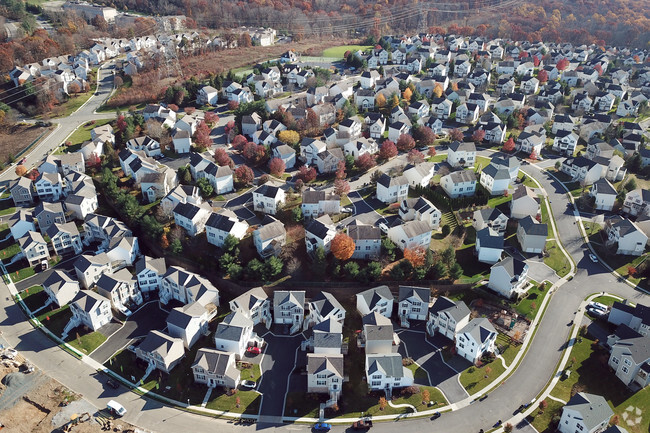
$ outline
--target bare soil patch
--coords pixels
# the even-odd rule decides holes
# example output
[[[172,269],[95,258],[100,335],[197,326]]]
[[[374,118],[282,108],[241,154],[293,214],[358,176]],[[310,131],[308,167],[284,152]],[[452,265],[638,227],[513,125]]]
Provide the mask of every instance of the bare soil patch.
[[[20,151],[24,149],[37,139],[43,134],[51,130],[53,127],[42,127],[26,124],[17,124],[10,127],[0,129],[0,163],[5,164],[9,161],[10,156],[16,156]]]

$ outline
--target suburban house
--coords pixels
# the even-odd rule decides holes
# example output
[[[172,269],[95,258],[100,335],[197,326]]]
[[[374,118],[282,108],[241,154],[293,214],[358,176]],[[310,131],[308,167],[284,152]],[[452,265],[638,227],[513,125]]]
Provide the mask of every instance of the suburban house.
[[[193,302],[197,302],[210,310],[212,316],[216,315],[220,299],[219,290],[207,279],[197,274],[188,271],[178,266],[171,266],[163,276],[161,282],[161,286],[159,291],[160,301],[163,304],[168,304],[171,300],[175,300],[183,304],[189,304]]]
[[[262,323],[268,328],[272,324],[271,307],[271,303],[267,295],[261,287],[256,287],[238,296],[229,303],[230,310],[233,312],[238,312],[244,315],[253,321],[254,325]]]
[[[367,355],[368,354],[396,353],[400,342],[399,337],[394,332],[392,323],[390,319],[376,312],[373,312],[361,318],[362,320],[363,328],[357,340],[358,347],[363,347]]]
[[[103,273],[111,273],[112,269],[111,262],[105,252],[97,255],[87,255],[85,254],[78,257],[73,266],[78,280],[84,288],[88,289],[97,282]]]
[[[491,228],[495,231],[501,234],[505,233],[509,218],[497,208],[486,208],[475,211],[473,215],[473,225],[477,232],[487,227]]]
[[[58,202],[51,203],[47,202],[40,202],[34,209],[32,213],[33,217],[37,220],[38,225],[41,232],[45,233],[50,226],[55,223],[62,224],[66,224],[66,215],[62,203]]]
[[[629,219],[618,216],[614,216],[605,220],[605,231],[607,235],[606,245],[609,247],[616,245],[616,254],[623,255],[629,255],[640,256],[645,250],[648,238],[638,226]]]
[[[275,291],[273,301],[273,311],[274,323],[280,325],[288,325],[290,334],[293,334],[301,330],[305,315],[305,291]]]
[[[62,224],[53,223],[47,230],[46,233],[50,239],[55,255],[61,255],[70,254],[77,255],[81,253],[83,249],[82,240],[77,227],[73,221],[68,223]]]
[[[63,195],[63,182],[61,176],[58,172],[52,173],[43,172],[34,182],[34,186],[39,199],[43,201],[50,201],[54,202],[60,200]]]
[[[460,170],[441,177],[440,185],[450,198],[454,198],[466,196],[472,196],[475,194],[476,186],[476,175],[474,171],[470,170]]]
[[[472,124],[477,122],[479,118],[480,112],[479,106],[474,103],[467,102],[458,106],[456,110],[456,121],[461,123],[468,124]]]
[[[430,300],[431,292],[429,288],[425,288],[408,286],[399,286],[398,307],[398,315],[404,327],[409,327],[409,320],[426,321],[427,317]]]
[[[508,191],[510,180],[510,175],[507,168],[500,167],[490,162],[486,167],[482,169],[480,176],[480,184],[492,195],[502,195]]]
[[[305,324],[307,326],[312,326],[329,320],[338,322],[342,325],[345,318],[346,312],[344,308],[332,294],[320,291],[311,301],[308,302],[309,312]]]
[[[296,158],[296,151],[290,146],[280,143],[271,146],[271,151],[273,158],[277,158],[281,159],[284,163],[287,170],[291,169],[295,166]]]
[[[558,130],[553,142],[553,149],[564,154],[571,156],[575,153],[575,151],[579,138],[577,134],[570,130]]]
[[[415,165],[409,164],[404,169],[403,174],[408,180],[410,185],[413,187],[419,186],[424,187],[428,187],[434,177],[436,170],[436,164],[431,162],[423,162]]]
[[[34,219],[31,212],[24,209],[18,209],[14,214],[10,216],[8,220],[8,224],[12,237],[16,240],[22,238],[27,232],[32,231],[36,231],[36,227],[34,223]]]
[[[392,395],[393,388],[412,386],[414,380],[412,371],[403,366],[401,354],[396,353],[388,354],[366,354],[366,360],[365,367],[367,384],[371,391],[385,391],[388,396]]]
[[[512,194],[512,199],[510,205],[510,212],[511,218],[520,219],[530,216],[536,217],[540,212],[540,200],[535,192],[530,187],[523,185],[519,185]]]
[[[336,214],[340,213],[340,196],[332,193],[321,190],[316,190],[309,188],[302,192],[302,199],[301,210],[304,219],[316,218],[324,214]]]
[[[22,238],[18,239],[18,244],[24,256],[32,267],[39,265],[44,261],[46,262],[46,266],[43,268],[47,268],[47,261],[50,257],[47,244],[40,232],[28,231]]]
[[[375,312],[385,317],[390,318],[392,314],[394,299],[392,293],[388,287],[388,286],[383,285],[358,293],[356,296],[356,307],[362,317]]]
[[[164,258],[154,258],[144,255],[135,262],[135,277],[137,281],[138,288],[147,299],[149,296],[150,292],[156,292],[159,290],[162,276],[165,274],[167,269]]]
[[[546,240],[548,236],[548,227],[546,223],[540,223],[530,215],[520,220],[517,230],[517,239],[523,252],[530,253],[542,253],[545,248]]]
[[[70,323],[65,327],[71,329],[82,324],[95,331],[112,321],[111,305],[110,300],[90,290],[80,290],[71,302],[70,306],[73,316],[70,320]]]
[[[616,200],[617,192],[613,186],[608,180],[603,178],[595,182],[592,187],[590,194],[594,199],[594,207],[598,210],[611,211],[613,208]]]
[[[59,270],[54,270],[43,283],[43,289],[47,294],[50,301],[55,303],[59,308],[67,305],[75,298],[79,291],[79,282],[71,278],[66,272]]]
[[[13,200],[16,207],[23,206],[30,206],[34,203],[33,188],[32,181],[25,177],[19,177],[16,181],[11,184],[9,188]]]
[[[325,214],[310,221],[305,228],[305,239],[306,249],[309,254],[313,254],[318,248],[322,248],[326,254],[330,252],[330,242],[336,235],[336,228],[329,215]]]
[[[131,230],[122,222],[116,219],[93,213],[88,215],[83,223],[85,232],[84,243],[96,242],[100,242],[103,248],[107,248],[111,241],[118,238],[133,236]]]
[[[640,216],[638,215],[648,214],[650,207],[650,190],[646,189],[638,188],[627,193],[624,200],[622,211],[632,216]]]
[[[182,359],[185,355],[184,345],[181,339],[172,337],[156,330],[152,330],[147,335],[143,341],[135,348],[136,357],[143,360],[160,371],[169,374],[172,370]]]
[[[427,249],[431,241],[432,230],[428,222],[415,220],[413,221],[408,221],[402,224],[389,228],[387,235],[402,251],[406,248],[413,248],[419,246],[426,247]]]
[[[203,86],[197,93],[197,97],[196,101],[198,105],[216,105],[218,101],[219,95],[219,91],[215,88],[211,86]]]
[[[214,336],[214,341],[216,349],[224,352],[235,353],[236,359],[241,359],[250,343],[252,346],[254,341],[259,339],[253,331],[254,324],[252,320],[241,313],[237,312],[231,312],[226,316],[222,322],[218,324]]]
[[[437,333],[441,334],[454,342],[458,332],[468,324],[470,319],[470,311],[466,304],[462,301],[454,301],[446,297],[442,296],[435,299],[434,303],[429,308],[429,315],[426,327],[428,334],[433,336]]]
[[[409,134],[411,129],[411,127],[406,123],[401,121],[397,121],[390,124],[388,128],[388,139],[396,143],[402,135]],[[403,119],[406,120],[408,119]]]
[[[211,213],[205,224],[205,229],[208,242],[220,248],[222,247],[225,240],[229,235],[241,240],[245,235],[249,226],[246,221],[240,221],[236,214],[232,211],[228,209],[222,209],[218,212]]]
[[[341,392],[344,379],[344,362],[342,354],[313,354],[309,353],[307,356],[307,393],[323,393],[329,395],[329,401],[337,401]]]
[[[125,236],[123,237],[114,238],[110,240],[106,253],[110,262],[114,262],[119,266],[132,266],[140,253],[138,238],[131,236]]]
[[[195,383],[204,384],[210,388],[223,387],[230,389],[236,389],[240,382],[240,372],[236,366],[235,353],[226,353],[207,348],[200,348],[197,352],[193,363],[191,367],[193,374]]]
[[[461,167],[473,167],[476,159],[476,148],[474,142],[463,142],[453,141],[448,147],[447,163],[454,168]]]
[[[398,202],[403,200],[408,196],[409,182],[407,177],[403,175],[395,177],[392,177],[386,174],[382,174],[377,181],[377,199],[387,204]]]
[[[77,219],[82,221],[91,213],[95,212],[99,205],[96,191],[94,187],[84,186],[80,186],[67,196],[64,202],[66,210],[70,213]]]
[[[136,286],[136,281],[126,269],[121,269],[114,273],[104,273],[97,281],[95,288],[99,294],[111,300],[111,302],[114,308],[128,315],[131,315],[127,308],[132,305],[138,305],[142,304],[142,296]]]
[[[612,307],[608,318],[608,322],[614,325],[623,325],[627,326],[638,333],[643,336],[650,336],[650,308],[642,304],[637,303],[634,307],[627,300],[620,302],[615,302]]]
[[[504,236],[490,227],[486,227],[476,232],[476,241],[475,250],[479,261],[483,263],[494,264],[500,260],[503,252],[504,244]]]
[[[527,278],[529,266],[524,261],[508,256],[491,267],[488,287],[506,298],[520,298],[525,292],[528,287]]]
[[[347,226],[347,233],[353,240],[355,244],[355,249],[351,258],[353,259],[366,260],[378,260],[381,254],[381,231],[378,227],[374,227],[369,225],[355,223]]]
[[[418,198],[408,198],[401,201],[399,211],[399,217],[404,221],[409,221],[414,220],[427,222],[432,230],[438,230],[442,214],[430,201],[423,197]]]
[[[286,243],[286,230],[284,225],[281,221],[268,217],[268,220],[265,219],[264,224],[258,228],[253,232],[253,241],[259,256],[265,259],[271,256],[278,256],[281,252],[283,247]]]
[[[267,184],[259,186],[256,190],[253,191],[253,205],[254,211],[262,212],[267,214],[274,215],[278,212],[285,201],[285,192],[281,188]]]
[[[612,347],[608,365],[614,370],[617,377],[627,386],[633,389],[641,389],[650,384],[650,336],[642,336],[634,338],[618,340]]]
[[[143,151],[147,156],[151,158],[162,155],[161,147],[159,142],[146,135],[145,136],[137,137],[130,140],[126,143],[126,147],[132,150],[137,151]]]
[[[458,332],[455,344],[457,354],[475,364],[481,359],[484,354],[494,352],[497,332],[487,318],[474,318],[464,327]]]
[[[588,159],[583,156],[579,156],[575,158],[569,158],[563,161],[560,170],[570,176],[573,181],[578,181],[585,185],[590,185],[592,184],[603,176],[603,167],[598,163]]]
[[[205,207],[188,202],[183,203],[181,202],[174,207],[173,212],[174,220],[177,225],[185,229],[188,235],[193,237],[205,231],[207,221],[213,214]]]
[[[614,414],[606,399],[601,396],[578,391],[567,403],[562,409],[562,414],[557,428],[560,433],[573,433],[577,432],[592,433],[602,432],[608,425],[610,420]]]

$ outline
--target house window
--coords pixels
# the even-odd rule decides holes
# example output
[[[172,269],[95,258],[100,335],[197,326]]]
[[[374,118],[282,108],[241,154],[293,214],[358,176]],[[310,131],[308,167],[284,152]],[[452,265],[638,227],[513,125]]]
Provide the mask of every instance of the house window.
[[[627,374],[629,371],[629,369],[627,367],[623,366],[622,369],[623,373]]]
[[[616,357],[612,358],[612,361],[613,363],[618,365],[619,363],[619,362],[618,358],[614,358]]]
[[[628,359],[624,359],[624,364],[628,366],[632,365],[631,364],[630,360]]]
[[[382,385],[381,381],[372,381],[371,384],[372,387],[378,387]]]
[[[323,381],[320,380],[316,382],[316,385],[319,386],[324,386],[326,385],[326,381],[323,380]]]

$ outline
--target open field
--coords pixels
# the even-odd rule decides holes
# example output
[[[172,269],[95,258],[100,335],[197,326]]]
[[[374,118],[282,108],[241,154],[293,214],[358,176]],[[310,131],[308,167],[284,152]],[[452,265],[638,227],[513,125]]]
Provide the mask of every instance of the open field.
[[[4,164],[8,162],[11,156],[15,156],[24,149],[44,134],[50,131],[54,127],[39,127],[34,125],[22,124],[17,124],[12,127],[0,129],[0,163]]]
[[[363,51],[373,47],[372,46],[356,45],[343,45],[329,48],[324,50],[322,55],[323,57],[342,58],[345,52],[348,51],[354,52],[359,50]]]

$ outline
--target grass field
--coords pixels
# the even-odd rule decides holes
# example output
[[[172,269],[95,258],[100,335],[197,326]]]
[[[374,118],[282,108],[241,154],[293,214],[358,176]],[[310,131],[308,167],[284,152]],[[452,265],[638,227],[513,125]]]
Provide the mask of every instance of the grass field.
[[[349,50],[349,51],[354,52],[358,50],[362,50],[363,51],[373,47],[369,45],[368,46],[360,45],[344,45],[342,46],[332,47],[324,50],[322,54],[323,57],[342,58],[345,52]]]
[[[550,256],[544,258],[544,263],[554,270],[555,270],[559,277],[563,277],[569,273],[570,269],[570,264],[561,250],[555,241],[548,241],[546,244],[546,249]]]
[[[490,363],[479,368],[474,366],[470,367],[462,372],[460,376],[460,382],[470,395],[477,393],[491,383],[505,371],[505,369],[499,359]]]
[[[106,124],[111,122],[111,119],[104,119],[96,121],[94,124],[87,123],[81,126],[69,136],[68,141],[70,141],[73,146],[80,144],[86,141],[91,140],[91,131],[95,128]]]

